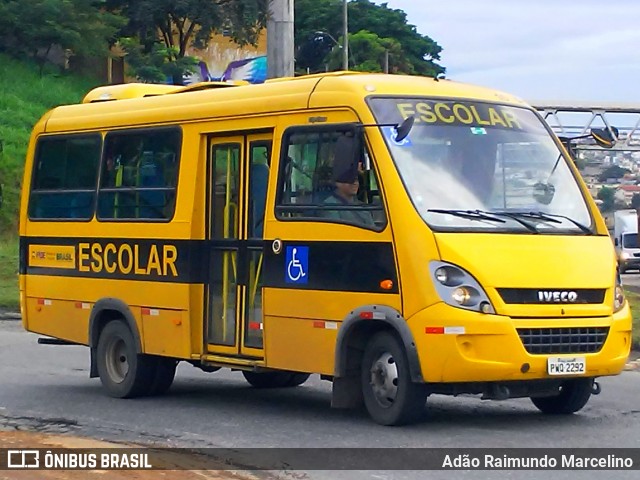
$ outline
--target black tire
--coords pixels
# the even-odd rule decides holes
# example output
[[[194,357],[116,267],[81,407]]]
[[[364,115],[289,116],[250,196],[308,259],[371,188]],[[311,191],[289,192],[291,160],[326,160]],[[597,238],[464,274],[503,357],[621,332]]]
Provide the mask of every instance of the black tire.
[[[295,387],[301,385],[308,379],[310,375],[306,373],[302,373],[285,371],[259,372],[243,371],[242,373],[247,381],[255,388],[276,388]]]
[[[408,361],[403,346],[394,334],[388,332],[378,332],[367,344],[363,357],[361,375],[361,383],[365,406],[369,414],[374,421],[382,425],[400,425],[417,422],[425,415],[426,392],[424,385],[413,383],[410,376]]]
[[[565,381],[560,388],[560,394],[548,397],[532,397],[531,401],[540,411],[546,414],[572,414],[582,409],[588,402],[592,393],[594,380],[591,378],[582,378]]]
[[[286,386],[287,387],[295,387],[299,386],[303,384],[307,381],[310,376],[311,375],[307,373],[303,373],[293,372],[291,376],[290,380]]]
[[[135,340],[129,328],[123,321],[115,320],[108,323],[100,334],[97,349],[97,367],[100,380],[108,395],[117,398],[130,398],[145,395],[149,392],[155,376],[155,359],[146,355],[137,354]]]
[[[155,357],[154,359],[156,364],[155,367],[154,377],[147,394],[151,396],[156,395],[161,395],[167,392],[173,383],[177,366],[177,362],[173,359],[161,357]]]

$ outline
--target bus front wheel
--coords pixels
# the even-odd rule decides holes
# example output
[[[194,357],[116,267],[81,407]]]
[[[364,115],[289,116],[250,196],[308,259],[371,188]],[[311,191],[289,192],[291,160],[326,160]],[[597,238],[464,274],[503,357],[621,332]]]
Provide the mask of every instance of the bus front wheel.
[[[403,346],[394,334],[388,332],[380,332],[373,336],[367,345],[363,357],[361,377],[364,402],[367,410],[374,421],[382,425],[400,425],[414,422],[420,419],[425,413],[426,394],[424,385],[413,383],[410,376],[408,361]]]
[[[308,379],[310,375],[306,373],[284,371],[260,372],[242,371],[243,375],[250,385],[257,388],[276,388],[295,387],[301,385]]]
[[[593,391],[593,378],[581,378],[569,380],[563,383],[558,394],[550,397],[531,397],[532,403],[542,412],[546,414],[572,414],[582,409],[587,403]]]
[[[134,338],[129,328],[123,321],[115,320],[108,323],[100,334],[97,349],[97,367],[100,380],[108,395],[118,398],[129,398],[149,394],[155,382],[157,372],[155,368],[157,364],[153,357],[137,353]]]

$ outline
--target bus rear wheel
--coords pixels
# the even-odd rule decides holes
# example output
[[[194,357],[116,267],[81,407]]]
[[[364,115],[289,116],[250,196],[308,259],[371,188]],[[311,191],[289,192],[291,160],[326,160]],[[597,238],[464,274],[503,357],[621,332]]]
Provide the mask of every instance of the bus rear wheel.
[[[416,422],[425,414],[426,392],[423,385],[413,383],[410,376],[408,361],[403,347],[395,335],[389,332],[378,332],[369,342],[366,347],[363,358],[361,376],[362,388],[365,406],[373,420],[382,425],[399,425]]]
[[[284,371],[264,372],[260,372],[242,371],[243,374],[248,383],[257,388],[276,388],[295,387],[301,385],[308,379],[310,375],[306,373]]]
[[[130,398],[148,394],[154,382],[157,364],[154,358],[137,353],[134,338],[129,328],[123,321],[115,320],[108,323],[100,334],[97,349],[97,367],[100,380],[108,395],[118,398]]]
[[[548,397],[531,397],[532,403],[542,412],[546,414],[572,414],[582,409],[587,403],[592,393],[594,380],[591,378],[581,378],[566,381],[561,385],[559,394]]]

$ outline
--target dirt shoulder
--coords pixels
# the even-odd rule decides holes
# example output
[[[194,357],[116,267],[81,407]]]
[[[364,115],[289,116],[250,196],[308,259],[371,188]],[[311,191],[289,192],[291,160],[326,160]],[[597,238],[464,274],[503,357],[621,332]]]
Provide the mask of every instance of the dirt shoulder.
[[[47,470],[25,471],[0,470],[0,480],[82,480],[86,479],[117,480],[155,480],[164,478],[174,480],[255,480],[255,477],[246,472],[227,470],[188,470],[195,462],[191,455],[180,452],[178,453],[163,453],[163,466],[168,470]],[[49,435],[39,433],[20,431],[0,431],[0,448],[17,449],[46,449],[69,448],[95,449],[139,447],[139,445],[121,444],[71,436]]]

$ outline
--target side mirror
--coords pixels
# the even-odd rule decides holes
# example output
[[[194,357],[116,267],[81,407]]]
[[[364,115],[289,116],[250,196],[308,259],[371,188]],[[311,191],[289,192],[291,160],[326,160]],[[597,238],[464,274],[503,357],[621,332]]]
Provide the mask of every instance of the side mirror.
[[[617,247],[619,244],[618,238],[615,238],[614,241],[614,245]]]
[[[612,148],[615,144],[617,140],[618,133],[618,129],[614,127],[609,128],[595,128],[591,129],[590,134],[595,141],[598,145],[604,148]]]
[[[396,142],[400,142],[406,138],[410,132],[414,124],[415,120],[415,116],[410,116],[405,119],[399,124],[395,127],[396,131],[396,135],[395,140]]]

